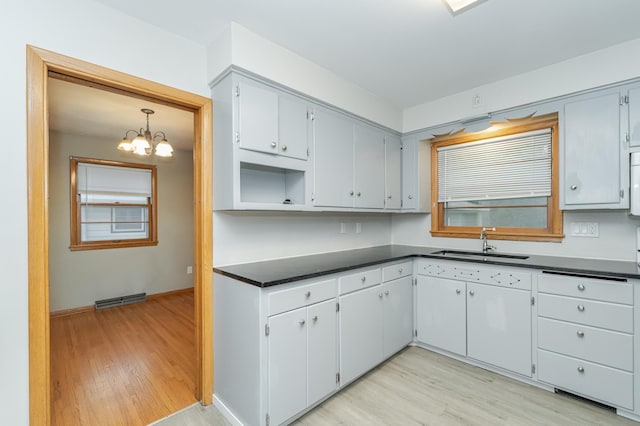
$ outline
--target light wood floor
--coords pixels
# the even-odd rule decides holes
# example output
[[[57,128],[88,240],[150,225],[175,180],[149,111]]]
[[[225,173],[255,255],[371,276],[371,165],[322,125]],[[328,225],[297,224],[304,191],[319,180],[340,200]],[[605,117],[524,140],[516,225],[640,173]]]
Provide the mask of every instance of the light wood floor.
[[[559,395],[474,367],[423,349],[413,347],[407,349],[380,367],[362,378],[300,419],[298,425],[511,425],[640,425],[607,410],[567,396]]]
[[[136,304],[51,319],[51,348],[52,424],[68,426],[77,425],[146,425],[196,402],[196,366],[193,292],[168,295]]]

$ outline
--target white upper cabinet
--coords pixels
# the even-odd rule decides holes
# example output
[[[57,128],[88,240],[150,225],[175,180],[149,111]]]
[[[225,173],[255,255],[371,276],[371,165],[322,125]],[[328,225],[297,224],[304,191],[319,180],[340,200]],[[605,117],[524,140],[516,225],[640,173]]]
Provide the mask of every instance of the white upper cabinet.
[[[314,166],[314,206],[342,207],[352,206],[354,193],[353,184],[353,124],[349,119],[334,112],[323,108],[316,108],[313,121],[314,131],[314,148],[313,152]]]
[[[385,151],[384,136],[383,132],[375,128],[361,124],[355,124],[353,144],[354,148],[354,178],[353,187],[355,192],[354,197],[353,206],[359,208],[375,208],[380,209],[384,208],[385,186]]]
[[[308,144],[307,117],[308,110],[307,103],[300,99],[248,80],[243,80],[237,83],[236,95],[238,99],[238,139],[241,148],[274,154],[306,160]]]
[[[625,209],[629,207],[628,187],[629,183],[628,145],[625,132],[626,119],[621,111],[626,108],[625,99],[619,88],[582,96],[573,101],[567,102],[564,107],[563,176],[561,192],[562,208],[567,210],[580,209]]]
[[[629,137],[630,145],[634,147],[640,146],[640,86],[636,85],[630,88],[626,100],[628,104],[629,118]]]
[[[385,176],[385,208],[397,210],[401,208],[401,179],[402,173],[401,169],[402,157],[401,142],[400,138],[394,135],[385,135],[384,139],[385,145],[385,155],[386,159]]]
[[[402,137],[402,164],[401,181],[402,189],[401,193],[402,198],[401,207],[403,211],[414,212],[430,212],[431,183],[430,180],[430,148],[428,143],[421,141],[415,136]]]

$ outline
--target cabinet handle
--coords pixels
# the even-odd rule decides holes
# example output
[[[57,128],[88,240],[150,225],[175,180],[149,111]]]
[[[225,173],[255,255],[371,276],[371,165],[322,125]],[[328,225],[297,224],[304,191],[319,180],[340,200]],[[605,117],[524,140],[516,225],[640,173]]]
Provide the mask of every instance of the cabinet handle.
[[[316,322],[317,322],[318,318],[317,315],[314,315],[312,318],[313,321]]]
[[[572,190],[576,190],[577,189],[577,185],[574,184],[570,186],[571,191]]]
[[[350,191],[350,195],[353,196],[354,195],[354,191],[352,191],[354,190]]]
[[[584,332],[582,331],[577,331],[577,333],[576,333],[579,338],[583,338],[584,336]]]
[[[378,297],[379,295],[379,298],[381,298],[383,297],[383,293],[379,293]]]
[[[398,272],[400,273],[398,274],[402,274],[403,272],[403,268],[399,268]]]
[[[362,276],[361,278],[361,282],[364,283],[366,280],[366,276]]]
[[[460,289],[456,289],[456,294],[460,294],[461,292],[461,290]]]
[[[474,296],[475,292],[472,290],[470,290],[469,293],[470,296]]]
[[[413,199],[413,196],[412,195],[408,195],[408,199]]]
[[[389,295],[389,290],[387,290],[383,293],[387,296]]]
[[[299,320],[299,324],[300,326],[304,326],[306,322],[304,319],[300,319],[302,320]]]
[[[308,298],[311,296],[311,292],[309,291],[308,290],[305,294],[305,297]]]
[[[392,199],[392,195],[390,195],[386,198],[391,199]]]
[[[274,148],[278,145],[277,144],[274,140],[273,142],[270,143],[272,144],[270,144],[272,148]]]
[[[579,373],[584,373],[584,371],[585,371],[583,367],[578,367],[577,370]]]
[[[579,291],[583,291],[585,290],[585,286],[583,284],[579,284],[577,287]]]
[[[357,195],[359,198],[361,196],[361,192],[358,192]]]
[[[577,307],[578,311],[583,312],[585,309],[586,308],[582,305],[578,305]]]
[[[281,147],[282,151],[286,151],[287,150],[287,146],[285,145],[284,145]]]

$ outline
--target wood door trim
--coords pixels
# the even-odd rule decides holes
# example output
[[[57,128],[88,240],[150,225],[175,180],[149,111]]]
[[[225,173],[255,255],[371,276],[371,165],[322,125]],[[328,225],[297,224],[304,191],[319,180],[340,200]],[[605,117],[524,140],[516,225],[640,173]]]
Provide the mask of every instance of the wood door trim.
[[[195,327],[198,376],[197,398],[205,405],[212,403],[213,385],[213,335],[212,280],[213,251],[212,244],[212,104],[210,99],[46,50],[27,45],[26,49],[27,75],[27,153],[28,229],[28,294],[29,336],[29,403],[30,425],[49,425],[51,421],[50,408],[50,341],[49,318],[48,209],[48,163],[49,153],[47,91],[47,78],[50,71],[91,82],[107,87],[168,103],[194,112],[194,248]]]

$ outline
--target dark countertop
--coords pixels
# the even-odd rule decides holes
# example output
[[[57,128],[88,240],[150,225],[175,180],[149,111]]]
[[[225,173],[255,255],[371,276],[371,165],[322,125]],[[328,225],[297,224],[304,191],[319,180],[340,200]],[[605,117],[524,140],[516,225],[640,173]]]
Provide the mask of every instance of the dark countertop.
[[[449,257],[432,253],[443,249],[426,247],[398,245],[381,246],[297,257],[217,267],[213,268],[214,272],[260,287],[267,287],[378,264],[417,257],[528,268],[541,270],[622,278],[640,278],[640,269],[636,262],[532,255],[525,259],[499,258],[486,257],[470,258]]]

